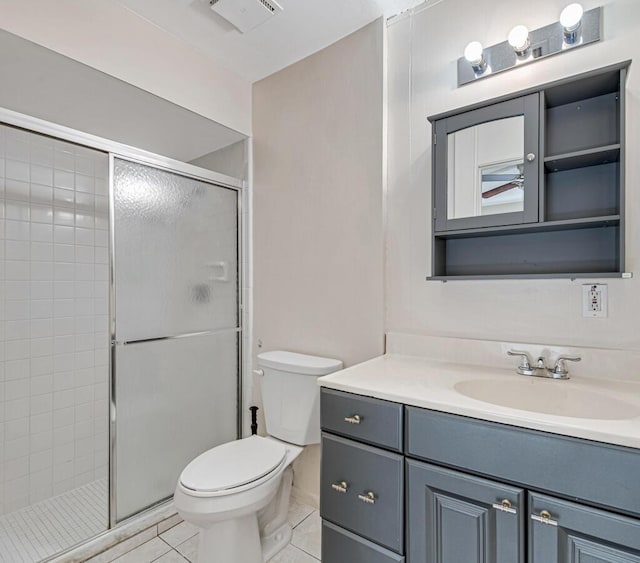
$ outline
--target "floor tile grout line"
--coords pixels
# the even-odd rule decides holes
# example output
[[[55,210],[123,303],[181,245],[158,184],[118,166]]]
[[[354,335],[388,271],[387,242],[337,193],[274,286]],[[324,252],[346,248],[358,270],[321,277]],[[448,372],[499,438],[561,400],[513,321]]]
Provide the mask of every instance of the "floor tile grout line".
[[[161,539],[161,541],[162,541],[167,545],[173,550],[176,550],[176,548],[170,544],[163,538],[162,539],[161,535],[159,535],[155,536]],[[163,533],[165,533],[164,531]]]
[[[316,556],[313,554],[307,551],[303,548],[294,544],[291,543],[292,546],[301,551],[307,555],[308,555],[314,559],[318,560]]]
[[[157,561],[168,554],[169,553],[173,552],[175,553],[181,558],[185,561],[189,561],[183,555],[174,548],[171,548],[170,550],[164,553],[164,554],[153,560],[149,563],[153,563]]]
[[[314,509],[314,510],[302,519],[299,523],[294,526],[293,527],[294,531],[297,528],[317,511],[317,510]]]

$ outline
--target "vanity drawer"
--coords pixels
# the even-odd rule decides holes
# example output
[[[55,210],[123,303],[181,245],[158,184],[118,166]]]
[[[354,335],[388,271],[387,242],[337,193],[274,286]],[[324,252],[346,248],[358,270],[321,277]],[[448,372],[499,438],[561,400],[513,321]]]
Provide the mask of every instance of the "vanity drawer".
[[[401,554],[403,553],[404,475],[402,456],[358,443],[342,438],[323,433],[322,444],[320,511],[323,518]]]
[[[322,563],[404,563],[405,558],[328,522],[324,521],[322,527]]]
[[[403,405],[386,401],[328,389],[322,389],[321,396],[321,425],[324,430],[396,451],[402,452],[403,412]]]

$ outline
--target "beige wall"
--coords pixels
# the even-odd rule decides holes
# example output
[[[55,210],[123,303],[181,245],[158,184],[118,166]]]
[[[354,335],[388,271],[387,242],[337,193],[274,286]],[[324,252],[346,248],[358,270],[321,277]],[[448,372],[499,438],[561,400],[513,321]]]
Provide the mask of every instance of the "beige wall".
[[[640,219],[640,161],[632,156],[640,152],[640,76],[637,61],[632,64],[627,85],[627,224],[627,270],[637,274],[633,280],[604,280],[609,286],[609,317],[605,319],[583,319],[581,312],[581,284],[590,280],[457,281],[444,284],[424,281],[430,270],[430,128],[426,120],[427,116],[628,59],[640,57],[640,3],[636,0],[581,0],[586,10],[604,3],[604,41],[460,88],[456,88],[456,62],[468,41],[476,39],[488,45],[504,41],[512,26],[522,23],[533,29],[556,21],[568,0],[496,0],[444,0],[396,20],[388,27],[388,89],[389,105],[386,291],[386,331],[415,332],[501,340],[639,349],[640,333],[637,328],[640,315],[640,230],[634,226]]]
[[[254,351],[281,349],[339,358],[348,366],[383,353],[383,23],[380,19],[335,44],[253,85],[254,247]],[[317,499],[319,482],[319,447],[308,448],[296,466],[296,489],[309,500]]]
[[[245,134],[251,133],[251,84],[117,2],[92,0],[58,0],[54,2],[43,0],[0,0],[0,25],[6,30],[125,81]]]

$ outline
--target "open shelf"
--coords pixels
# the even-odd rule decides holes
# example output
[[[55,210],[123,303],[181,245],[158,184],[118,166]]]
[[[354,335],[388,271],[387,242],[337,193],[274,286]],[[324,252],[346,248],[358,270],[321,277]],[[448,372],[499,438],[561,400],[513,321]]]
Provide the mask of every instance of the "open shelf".
[[[556,225],[555,230],[539,231],[497,232],[484,236],[475,236],[435,239],[434,244],[442,260],[434,264],[434,276],[530,276],[571,277],[581,272],[591,275],[598,273],[616,274],[623,271],[620,255],[620,228],[618,220],[607,224],[601,221],[599,225],[591,222]]]
[[[534,279],[569,279],[571,280],[585,278],[593,279],[624,278],[632,278],[634,274],[627,272],[611,272],[607,273],[599,272],[580,272],[578,273],[530,274],[513,274],[491,275],[476,275],[430,276],[425,279],[432,281],[440,281],[444,282],[453,281],[476,280],[511,280]]]
[[[620,158],[620,143],[600,147],[545,157],[544,162],[545,168],[547,172],[556,172],[607,164],[614,162],[618,162]]]

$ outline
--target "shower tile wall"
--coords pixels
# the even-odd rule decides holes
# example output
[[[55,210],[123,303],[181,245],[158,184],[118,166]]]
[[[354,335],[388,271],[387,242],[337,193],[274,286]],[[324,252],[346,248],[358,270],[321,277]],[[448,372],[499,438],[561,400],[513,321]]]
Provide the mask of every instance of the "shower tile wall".
[[[99,152],[17,129],[0,125],[0,341],[0,514],[10,512],[95,481],[107,479],[108,450],[108,155]]]

